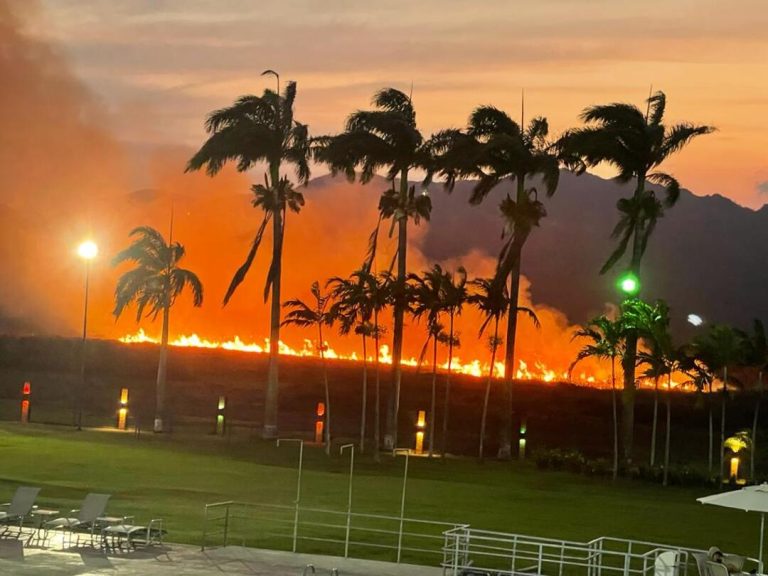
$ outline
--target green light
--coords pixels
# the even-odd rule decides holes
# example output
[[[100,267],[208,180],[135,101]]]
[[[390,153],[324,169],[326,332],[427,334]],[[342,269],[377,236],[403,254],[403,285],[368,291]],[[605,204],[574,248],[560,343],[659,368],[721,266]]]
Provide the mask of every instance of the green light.
[[[621,276],[618,281],[618,286],[621,291],[628,296],[632,296],[638,293],[640,289],[640,283],[637,277],[631,272],[627,272],[627,273]]]

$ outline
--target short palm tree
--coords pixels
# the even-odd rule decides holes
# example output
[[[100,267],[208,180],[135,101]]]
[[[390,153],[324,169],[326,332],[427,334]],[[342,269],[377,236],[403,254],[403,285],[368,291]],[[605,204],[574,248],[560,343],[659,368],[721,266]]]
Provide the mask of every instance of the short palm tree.
[[[128,261],[135,263],[136,267],[122,275],[118,280],[115,292],[115,307],[113,313],[117,319],[125,308],[135,303],[137,323],[144,315],[154,320],[161,312],[163,317],[160,353],[156,384],[156,400],[154,426],[155,432],[163,432],[165,425],[165,406],[170,310],[179,295],[189,286],[195,307],[201,306],[203,301],[203,286],[199,279],[193,272],[179,267],[179,262],[185,255],[185,248],[178,242],[166,242],[162,235],[153,228],[146,226],[136,228],[130,232],[129,237],[136,237],[131,245],[117,254],[113,260],[114,267]]]
[[[325,404],[325,453],[330,456],[331,440],[331,408],[326,355],[327,346],[323,337],[323,326],[330,326],[334,320],[329,307],[330,297],[321,293],[319,282],[315,281],[310,289],[314,300],[310,305],[299,299],[287,300],[283,305],[288,311],[281,325],[295,325],[301,327],[316,327],[318,332],[317,349],[320,355],[322,364]]]
[[[448,347],[448,359],[441,438],[443,457],[448,452],[448,435],[451,380],[453,365],[454,348],[460,345],[460,340],[455,328],[456,317],[460,315],[469,295],[467,287],[467,273],[463,267],[459,267],[455,274],[449,273],[444,284],[444,304],[448,319],[448,332],[446,340]]]
[[[431,398],[429,417],[429,433],[428,452],[430,457],[434,455],[435,441],[436,400],[437,360],[437,352],[438,344],[448,335],[444,333],[444,327],[440,321],[441,317],[447,310],[445,294],[445,286],[450,280],[450,275],[442,269],[440,265],[434,265],[431,269],[424,272],[422,276],[411,273],[408,278],[410,282],[409,298],[411,312],[417,320],[425,317],[428,336],[421,354],[422,359],[431,340],[433,349],[432,360],[432,375]]]
[[[362,358],[363,362],[362,395],[359,450],[364,453],[365,445],[367,405],[368,371],[368,339],[372,337],[377,329],[372,322],[374,303],[372,297],[372,288],[377,278],[363,268],[352,273],[350,278],[335,277],[329,280],[327,285],[330,290],[330,296],[333,301],[330,311],[331,316],[339,322],[339,330],[342,335],[346,335],[353,331],[362,338]]]
[[[478,455],[480,462],[484,460],[484,446],[488,407],[496,360],[496,353],[503,341],[499,336],[499,323],[508,312],[510,304],[508,289],[506,283],[494,282],[494,278],[476,278],[469,283],[474,289],[467,299],[468,302],[478,308],[483,315],[484,319],[479,329],[479,336],[483,335],[489,324],[493,322],[493,333],[488,339],[488,346],[491,352],[488,376],[485,389],[481,419]],[[525,313],[532,319],[536,328],[540,326],[538,318],[532,309],[518,306],[516,311]]]
[[[412,170],[426,170],[430,175],[432,161],[430,151],[416,125],[416,116],[411,97],[393,88],[387,88],[375,93],[373,100],[374,110],[356,111],[347,118],[345,131],[339,135],[317,139],[316,159],[328,165],[334,175],[342,171],[351,182],[356,178],[355,169],[361,168],[360,182],[368,183],[380,169],[386,172],[386,177],[393,187],[384,193],[379,204],[380,219],[391,218],[393,229],[396,222],[398,228],[397,271],[393,294],[394,298],[393,357],[393,375],[388,404],[385,446],[390,449],[396,446],[399,402],[402,373],[401,366],[404,320],[407,303],[404,298],[407,275],[407,227],[409,218],[428,218],[432,206],[428,196],[416,194],[408,179]],[[367,264],[369,269],[375,254],[378,226],[372,237],[371,250]]]
[[[722,383],[721,397],[720,464],[719,473],[722,478],[724,473],[726,413],[727,389],[728,383],[738,383],[735,379],[729,375],[729,368],[733,368],[743,361],[744,343],[742,335],[730,326],[724,325],[712,325],[705,334],[694,340],[693,345],[694,353],[699,361],[705,365],[712,378],[719,377]],[[710,447],[713,441],[710,437]]]
[[[208,175],[214,176],[230,161],[235,162],[238,171],[244,172],[261,162],[266,162],[268,169],[264,185],[251,188],[254,194],[253,205],[266,212],[245,261],[235,274],[225,297],[225,305],[245,277],[254,259],[267,224],[272,220],[272,256],[264,291],[265,301],[271,297],[270,343],[268,372],[263,429],[264,438],[276,438],[278,431],[279,349],[281,313],[282,254],[287,210],[298,212],[304,202],[303,196],[295,190],[287,177],[281,174],[282,163],[293,164],[298,181],[306,185],[310,175],[308,160],[310,152],[307,126],[294,120],[295,82],[288,82],[281,95],[279,77],[272,69],[262,73],[274,75],[277,80],[277,91],[266,89],[261,96],[250,95],[242,96],[231,106],[211,112],[206,121],[206,130],[210,135],[198,152],[189,160],[186,171],[194,171],[205,167]]]
[[[445,177],[449,191],[458,178],[477,178],[469,202],[473,204],[480,204],[496,186],[505,181],[515,181],[516,190],[514,197],[507,194],[500,203],[504,229],[503,236],[506,240],[499,256],[496,280],[509,286],[510,302],[506,335],[504,387],[507,399],[503,417],[502,434],[499,455],[507,458],[511,455],[512,385],[515,369],[515,350],[517,327],[517,309],[519,297],[522,251],[532,231],[546,214],[536,187],[527,185],[528,180],[539,177],[547,197],[555,193],[559,179],[559,157],[548,138],[549,129],[546,119],[541,117],[534,118],[526,127],[522,127],[504,112],[491,106],[481,106],[471,114],[466,132],[448,131],[437,134],[432,141],[437,158],[436,166]]]
[[[616,480],[618,473],[618,457],[619,453],[617,396],[616,389],[616,359],[623,355],[624,337],[624,328],[621,320],[612,320],[603,315],[595,318],[574,333],[574,338],[582,338],[589,341],[578,353],[576,358],[569,368],[569,375],[577,363],[587,358],[609,359],[611,364],[612,415],[613,433],[613,462],[612,469],[613,479]]]
[[[632,197],[619,200],[618,207],[621,216],[612,236],[618,239],[618,245],[601,270],[603,274],[617,264],[629,249],[630,253],[627,269],[639,277],[641,262],[651,234],[664,208],[674,206],[679,196],[680,186],[675,177],[657,170],[670,156],[684,148],[693,138],[712,132],[713,127],[686,123],[667,126],[663,123],[667,99],[662,91],[648,98],[648,106],[645,112],[631,104],[617,103],[589,107],[582,112],[581,118],[587,126],[567,132],[560,141],[564,156],[569,158],[578,157],[577,172],[582,172],[588,167],[606,163],[615,167],[618,172],[616,179],[623,183],[634,181],[635,187]],[[635,371],[638,333],[630,331],[627,335],[625,352],[622,362],[624,377],[624,416],[623,420],[624,458],[631,462],[634,426]],[[664,205],[657,199],[654,191],[647,184],[662,186],[665,197]]]

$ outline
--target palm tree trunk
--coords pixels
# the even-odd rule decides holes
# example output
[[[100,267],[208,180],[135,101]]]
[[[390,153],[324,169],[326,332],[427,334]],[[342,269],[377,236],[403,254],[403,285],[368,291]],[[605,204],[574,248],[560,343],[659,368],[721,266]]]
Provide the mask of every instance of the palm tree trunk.
[[[405,285],[406,277],[407,223],[407,215],[404,214],[398,221],[398,253],[396,286],[397,296],[394,307],[392,383],[390,389],[390,395],[387,416],[387,430],[385,436],[385,449],[394,449],[397,444],[397,430],[399,411],[399,404],[402,375],[401,360],[402,354],[405,304],[402,293]],[[408,192],[408,170],[402,170],[400,177],[400,202],[405,203]]]
[[[270,167],[271,184],[274,192],[276,209],[272,212],[273,224],[273,240],[272,263],[275,267],[275,273],[272,282],[271,300],[270,305],[271,310],[270,327],[270,344],[267,386],[265,397],[265,409],[262,435],[264,439],[273,439],[278,437],[278,405],[279,383],[279,348],[281,313],[281,266],[283,235],[283,215],[280,209],[278,186],[279,176],[279,163],[272,163]]]
[[[500,443],[498,453],[498,458],[507,459],[511,458],[513,397],[513,384],[515,373],[515,348],[517,324],[517,313],[521,268],[521,261],[522,243],[509,247],[513,252],[514,264],[510,273],[510,300],[508,316],[506,339],[505,360],[504,395],[505,399],[502,410],[502,421],[500,431]]]
[[[444,409],[442,425],[442,457],[444,458],[448,450],[448,439],[447,439],[449,415],[452,367],[454,328],[454,318],[455,312],[451,310],[450,315],[449,338],[449,345],[448,368],[446,379],[446,384],[444,402]]]
[[[725,438],[726,402],[727,396],[727,365],[724,369],[724,375],[721,402],[721,424],[720,447],[720,477],[725,480],[725,470],[724,466],[725,462],[725,445],[724,447]]]
[[[367,377],[368,373],[367,356],[367,345],[365,332],[362,336],[363,366],[362,393],[361,421],[359,450],[361,454],[364,453],[365,443],[366,422],[367,402]]]
[[[759,414],[760,410],[763,392],[763,372],[761,369],[758,374],[758,392],[755,405],[755,409],[753,419],[751,446],[750,467],[750,478],[754,483],[755,479],[755,469],[756,447],[756,443],[758,431]]]
[[[617,400],[615,369],[615,356],[611,355],[611,372],[612,394],[612,409],[613,431],[613,461],[612,474],[614,482],[617,478],[618,474],[618,460],[619,456],[618,433]]]
[[[437,335],[433,335],[433,350],[432,373],[431,398],[429,424],[429,443],[428,454],[431,459],[434,453],[435,421],[436,393],[437,363],[437,346],[438,342]]]
[[[668,486],[668,477],[670,458],[671,425],[671,370],[668,379],[668,388],[666,400],[666,431],[664,459],[663,482],[662,481],[663,486]]]
[[[498,316],[495,316],[494,334],[491,349],[492,347],[491,359],[488,378],[485,391],[482,413],[479,446],[479,459],[481,463],[484,458],[484,446],[485,432],[489,399],[493,376],[497,346],[496,344],[498,340]]]
[[[657,435],[658,411],[658,375],[654,379],[654,403],[653,410],[652,431],[650,451],[650,467],[652,468],[655,464],[656,439]]]
[[[713,472],[713,457],[714,435],[713,413],[712,406],[712,396],[713,392],[712,385],[710,381],[709,388],[709,392],[707,400],[708,408],[708,429],[709,435],[708,458],[708,469],[710,478]]]
[[[629,330],[625,338],[625,350],[622,360],[622,365],[624,377],[624,384],[622,397],[623,407],[623,444],[624,458],[627,464],[632,463],[634,432],[634,418],[636,390],[635,372],[638,340],[637,330]],[[635,276],[640,277],[640,266],[643,254],[642,247],[642,240],[643,232],[641,227],[634,231],[633,240],[632,255],[629,269]],[[638,174],[637,183],[634,195],[636,199],[644,192],[645,174]]]
[[[326,455],[330,455],[331,445],[331,411],[327,365],[325,354],[325,348],[322,331],[322,323],[318,323],[319,341],[319,347],[323,372],[324,391],[325,399],[325,449]]]
[[[379,351],[379,334],[378,311],[374,311],[374,333],[375,355],[375,399],[374,422],[374,461],[380,462],[380,405],[380,374]]]
[[[163,310],[163,320],[159,361],[158,366],[156,385],[156,403],[154,425],[154,432],[164,432],[165,406],[166,385],[167,373],[167,357],[169,333],[169,326],[170,306],[167,302]]]

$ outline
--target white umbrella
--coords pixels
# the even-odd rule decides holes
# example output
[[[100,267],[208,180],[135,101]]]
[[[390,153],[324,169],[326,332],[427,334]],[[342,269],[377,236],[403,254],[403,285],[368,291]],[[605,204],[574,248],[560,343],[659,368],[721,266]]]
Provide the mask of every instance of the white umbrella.
[[[768,483],[764,483],[756,486],[748,486],[738,490],[720,493],[696,499],[701,503],[761,513],[760,539],[759,546],[759,559],[761,573],[762,568],[765,515],[768,511]]]

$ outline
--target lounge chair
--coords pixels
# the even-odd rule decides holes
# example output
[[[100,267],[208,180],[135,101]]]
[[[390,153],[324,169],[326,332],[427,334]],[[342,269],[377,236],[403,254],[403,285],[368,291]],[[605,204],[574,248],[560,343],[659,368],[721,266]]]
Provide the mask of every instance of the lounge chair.
[[[121,549],[125,543],[130,549],[134,549],[140,545],[147,546],[156,545],[162,545],[162,540],[167,531],[163,527],[163,519],[153,519],[146,525],[140,525],[132,524],[132,517],[127,517],[123,523],[105,527],[102,531],[103,542],[111,547]]]
[[[4,536],[10,531],[11,527],[18,525],[18,537],[21,533],[23,524],[32,511],[35,500],[41,488],[21,486],[17,488],[15,493],[10,503],[2,504],[8,508],[0,513],[0,523],[3,527],[0,536]]]
[[[75,533],[77,537],[76,544],[79,544],[79,534],[89,534],[93,545],[93,539],[96,532],[98,519],[104,515],[107,504],[110,498],[109,494],[89,493],[84,499],[80,508],[71,511],[73,514],[77,512],[77,517],[61,517],[48,522],[44,525],[46,530],[61,530],[70,536]]]
[[[667,550],[657,554],[654,564],[654,576],[678,576],[678,552],[671,550]]]

